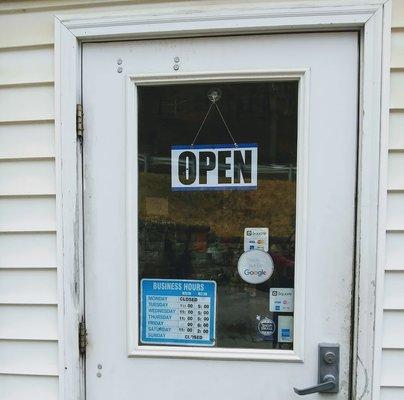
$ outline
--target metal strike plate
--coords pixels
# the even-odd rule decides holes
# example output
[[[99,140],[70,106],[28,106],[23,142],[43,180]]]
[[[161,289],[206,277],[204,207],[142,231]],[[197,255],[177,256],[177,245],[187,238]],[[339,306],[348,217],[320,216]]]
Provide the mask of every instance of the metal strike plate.
[[[340,357],[340,348],[339,344],[334,344],[320,343],[319,346],[319,354],[318,377],[318,383],[320,384],[324,382],[327,376],[331,376],[335,377],[335,387],[323,392],[326,393],[338,393],[339,389],[339,379]]]

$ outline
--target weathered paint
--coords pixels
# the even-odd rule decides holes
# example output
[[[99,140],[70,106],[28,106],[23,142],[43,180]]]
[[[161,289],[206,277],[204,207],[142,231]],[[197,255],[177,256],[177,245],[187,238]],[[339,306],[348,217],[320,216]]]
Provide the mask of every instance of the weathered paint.
[[[55,239],[56,235],[54,201],[55,192],[53,118],[53,17],[55,13],[84,13],[133,9],[140,3],[144,5],[148,1],[116,0],[38,0],[34,1],[3,1],[0,5],[0,202],[8,212],[0,215],[0,274],[8,284],[7,289],[0,287],[0,344],[2,356],[0,375],[0,399],[25,399],[38,398],[49,400],[57,398],[57,355],[56,351],[57,327]],[[385,288],[381,391],[381,400],[396,400],[404,398],[404,343],[403,336],[404,304],[402,297],[404,286],[404,222],[403,216],[404,191],[404,1],[393,0],[392,35],[392,78],[389,153]],[[26,212],[32,207],[36,208],[44,218],[38,218],[38,214]],[[41,364],[35,364],[36,354],[40,354]],[[320,4],[327,0],[316,0]]]

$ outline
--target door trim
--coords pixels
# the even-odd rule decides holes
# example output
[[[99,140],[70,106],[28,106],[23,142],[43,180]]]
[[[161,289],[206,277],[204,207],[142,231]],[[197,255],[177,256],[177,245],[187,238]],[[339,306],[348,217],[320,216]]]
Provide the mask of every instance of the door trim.
[[[378,399],[381,349],[381,309],[384,262],[387,156],[390,32],[391,0],[332,0],[321,6],[315,1],[297,1],[293,3],[224,3],[201,0],[192,5],[182,3],[138,4],[121,16],[112,12],[55,17],[55,105],[58,255],[59,309],[59,395],[62,400],[84,399],[84,360],[78,352],[78,323],[84,314],[82,205],[81,196],[81,146],[75,135],[76,105],[81,102],[81,43],[91,41],[222,35],[239,34],[357,29],[361,34],[361,53],[359,123],[357,226],[354,327],[352,397],[365,400]]]

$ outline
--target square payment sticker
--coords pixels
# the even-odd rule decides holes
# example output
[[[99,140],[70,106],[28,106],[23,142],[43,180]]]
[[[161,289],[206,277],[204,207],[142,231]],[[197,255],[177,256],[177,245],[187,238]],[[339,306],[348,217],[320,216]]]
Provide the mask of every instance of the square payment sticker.
[[[271,288],[269,292],[269,307],[271,312],[294,312],[294,288]]]
[[[269,232],[268,228],[245,228],[244,233],[244,251],[255,250],[261,250],[267,252],[269,248]]]

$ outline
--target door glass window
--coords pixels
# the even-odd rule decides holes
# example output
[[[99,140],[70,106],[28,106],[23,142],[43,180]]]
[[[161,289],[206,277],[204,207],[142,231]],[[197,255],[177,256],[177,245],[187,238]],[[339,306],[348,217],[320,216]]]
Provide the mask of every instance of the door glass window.
[[[140,344],[210,346],[229,348],[293,349],[296,183],[298,81],[272,81],[268,82],[163,85],[138,87],[138,237]],[[211,93],[218,94],[219,98],[212,101]],[[173,183],[175,172],[178,185]]]

